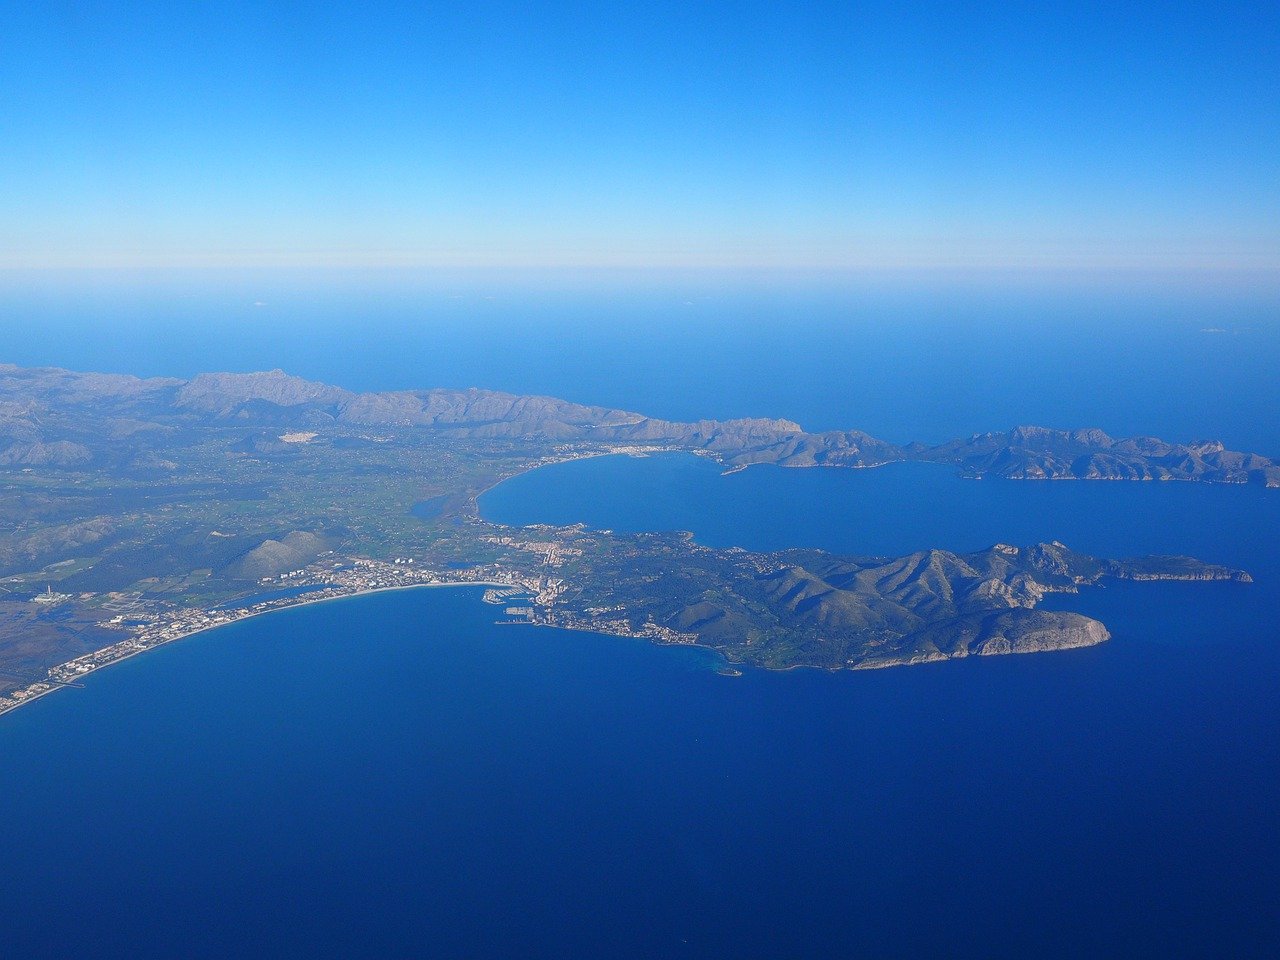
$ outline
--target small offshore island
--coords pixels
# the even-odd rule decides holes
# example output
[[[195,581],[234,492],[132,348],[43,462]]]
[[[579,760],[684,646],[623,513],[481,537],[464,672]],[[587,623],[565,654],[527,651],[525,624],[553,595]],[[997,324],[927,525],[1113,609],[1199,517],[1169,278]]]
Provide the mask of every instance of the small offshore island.
[[[504,620],[712,647],[730,662],[772,668],[867,669],[978,655],[1036,652],[1094,645],[1110,638],[1103,623],[1076,613],[1035,609],[1047,593],[1073,593],[1106,579],[1249,581],[1248,573],[1183,557],[1101,559],[1074,552],[1060,542],[991,548],[966,555],[934,549],[900,557],[851,557],[811,549],[762,552],[701,546],[685,533],[620,534],[574,526],[505,527],[480,518],[476,497],[496,483],[545,464],[613,453],[687,452],[715,458],[727,472],[762,463],[790,466],[868,467],[908,460],[948,463],[970,478],[1175,480],[1280,486],[1280,465],[1264,456],[1229,451],[1220,443],[1172,444],[1150,438],[1113,439],[1100,431],[1022,427],[933,446],[889,444],[854,430],[810,434],[791,421],[758,419],[680,423],[552,399],[473,390],[434,390],[359,394],[282,373],[205,374],[188,381],[0,366],[0,511],[0,713],[20,706],[112,663],[191,634],[282,608],[387,589],[454,584],[487,585],[485,600],[505,606]]]

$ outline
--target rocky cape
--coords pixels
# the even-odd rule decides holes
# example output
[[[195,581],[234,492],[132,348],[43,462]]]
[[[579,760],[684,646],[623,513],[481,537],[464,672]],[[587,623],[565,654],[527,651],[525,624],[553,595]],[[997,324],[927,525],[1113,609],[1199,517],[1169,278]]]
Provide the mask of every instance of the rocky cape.
[[[895,558],[848,557],[817,550],[792,550],[775,553],[712,550],[671,534],[639,535],[641,547],[580,581],[571,574],[559,623],[641,635],[654,632],[716,648],[731,660],[773,667],[870,668],[972,656],[1045,651],[1094,645],[1110,638],[1102,623],[1075,613],[1034,609],[1047,594],[1076,592],[1109,579],[1251,582],[1247,572],[1183,557],[1146,557],[1133,560],[1098,559],[1055,542],[1023,547],[1000,544],[968,555],[933,549]],[[584,553],[593,553],[590,532],[582,532]]]
[[[1247,574],[1186,558],[1097,559],[1053,543],[960,554],[936,550],[892,558],[842,557],[807,549],[768,553],[708,548],[673,533],[626,535],[576,527],[513,530],[480,518],[476,496],[503,479],[550,462],[619,451],[679,450],[714,457],[729,471],[757,464],[859,468],[906,460],[950,463],[964,475],[1033,479],[1173,479],[1280,486],[1280,468],[1263,456],[1227,451],[1221,443],[1171,444],[1148,438],[1117,440],[1097,430],[1061,431],[1026,426],[935,446],[890,444],[855,430],[811,433],[789,420],[758,418],[677,422],[610,408],[476,389],[442,389],[360,393],[275,372],[203,374],[187,380],[0,366],[0,663],[13,678],[39,676],[50,667],[119,639],[128,624],[178,610],[198,613],[265,589],[323,584],[332,576],[377,561],[392,573],[366,576],[370,584],[398,582],[397,569],[430,570],[447,577],[537,586],[524,617],[534,622],[704,644],[737,661],[768,667],[868,668],[976,655],[1020,653],[1093,645],[1108,639],[1105,626],[1080,614],[1035,609],[1045,594],[1069,592],[1109,579],[1247,581]]]

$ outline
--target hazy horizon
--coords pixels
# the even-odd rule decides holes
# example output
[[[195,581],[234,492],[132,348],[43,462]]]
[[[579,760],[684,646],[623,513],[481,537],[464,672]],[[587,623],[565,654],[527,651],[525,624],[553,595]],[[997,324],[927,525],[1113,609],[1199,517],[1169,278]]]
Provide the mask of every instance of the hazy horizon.
[[[0,160],[0,267],[40,284],[40,271],[73,268],[181,271],[197,268],[506,270],[793,271],[928,277],[974,271],[1052,289],[1065,272],[1082,284],[1167,281],[1189,289],[1235,284],[1280,288],[1280,110],[1274,58],[1280,15],[1254,4],[1150,8],[1132,3],[1017,10],[997,4],[812,4],[800,10],[753,2],[698,7],[482,4],[453,9],[384,2],[327,5],[323,12],[244,2],[214,13],[133,1],[113,7],[111,16],[64,3],[10,9],[3,41],[6,148]]]

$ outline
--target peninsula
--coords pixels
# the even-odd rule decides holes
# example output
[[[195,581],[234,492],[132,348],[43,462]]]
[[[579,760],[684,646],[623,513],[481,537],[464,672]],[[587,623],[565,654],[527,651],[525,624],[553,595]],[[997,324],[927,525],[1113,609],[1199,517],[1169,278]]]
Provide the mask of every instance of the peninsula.
[[[1179,444],[1148,438],[1115,439],[1100,431],[1020,427],[935,445],[895,445],[854,430],[811,433],[787,420],[753,419],[684,423],[548,398],[471,389],[359,393],[274,372],[154,379],[0,365],[0,711],[13,708],[109,663],[187,634],[281,607],[392,587],[484,582],[508,620],[707,645],[732,661],[767,667],[870,668],[966,656],[1053,650],[1104,642],[1106,626],[1079,614],[1035,609],[1046,593],[1074,592],[1108,578],[1248,581],[1248,573],[1181,557],[1093,558],[1058,543],[1005,545],[966,555],[934,550],[896,558],[838,556],[811,549],[764,553],[707,547],[682,534],[621,534],[575,527],[509,528],[483,520],[476,506],[479,494],[501,480],[549,463],[602,454],[683,451],[717,459],[727,471],[763,464],[865,468],[908,459],[949,464],[964,476],[1018,479],[1131,479],[1280,485],[1280,464],[1260,455],[1231,451],[1218,442]]]

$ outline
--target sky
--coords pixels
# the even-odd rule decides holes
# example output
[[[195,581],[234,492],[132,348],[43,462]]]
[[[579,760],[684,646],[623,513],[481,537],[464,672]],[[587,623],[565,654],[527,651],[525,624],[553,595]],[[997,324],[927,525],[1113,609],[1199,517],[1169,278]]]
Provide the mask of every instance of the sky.
[[[233,268],[760,269],[836,271],[1001,270],[1144,271],[1275,280],[1280,266],[1280,5],[1265,3],[698,3],[504,3],[272,3],[0,2],[0,270]]]

